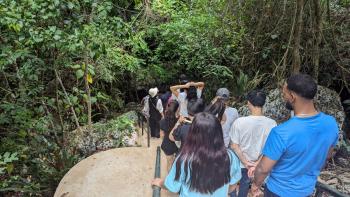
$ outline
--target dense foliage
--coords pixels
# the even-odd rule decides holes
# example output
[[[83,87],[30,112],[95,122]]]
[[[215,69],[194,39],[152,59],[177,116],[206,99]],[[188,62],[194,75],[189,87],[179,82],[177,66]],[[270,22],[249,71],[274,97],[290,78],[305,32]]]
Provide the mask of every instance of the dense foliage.
[[[252,0],[247,1],[237,0],[201,0],[195,1],[169,0],[0,0],[0,134],[1,138],[0,153],[0,191],[12,195],[24,195],[51,196],[60,179],[80,158],[65,148],[67,133],[75,129],[109,117],[115,112],[125,111],[126,102],[139,101],[138,90],[156,85],[176,83],[179,73],[185,73],[195,80],[202,80],[207,83],[206,94],[209,98],[215,88],[223,85],[228,86],[238,98],[248,90],[257,87],[275,87],[292,72],[299,71],[311,73],[322,85],[334,88],[340,93],[349,92],[350,66],[350,4],[349,0],[313,0],[308,1]]]

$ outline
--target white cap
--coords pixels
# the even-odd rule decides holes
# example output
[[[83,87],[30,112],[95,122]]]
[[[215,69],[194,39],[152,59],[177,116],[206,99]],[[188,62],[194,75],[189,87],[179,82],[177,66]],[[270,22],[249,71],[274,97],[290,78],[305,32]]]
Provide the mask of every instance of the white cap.
[[[149,89],[149,94],[151,97],[155,97],[156,96],[158,92],[158,88],[157,87]]]

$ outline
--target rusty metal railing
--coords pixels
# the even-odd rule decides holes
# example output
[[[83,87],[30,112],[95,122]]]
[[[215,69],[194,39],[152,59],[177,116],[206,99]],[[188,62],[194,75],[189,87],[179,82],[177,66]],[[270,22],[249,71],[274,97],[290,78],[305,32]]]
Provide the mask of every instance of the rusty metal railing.
[[[334,188],[331,187],[327,185],[320,182],[317,182],[316,187],[315,197],[322,197],[324,192],[325,193],[332,195],[334,197],[350,197],[349,195],[342,193]]]

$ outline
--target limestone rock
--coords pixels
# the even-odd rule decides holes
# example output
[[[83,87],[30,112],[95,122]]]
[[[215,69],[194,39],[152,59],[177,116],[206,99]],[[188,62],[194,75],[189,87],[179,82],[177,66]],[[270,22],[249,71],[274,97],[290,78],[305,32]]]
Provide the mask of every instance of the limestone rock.
[[[341,192],[349,195],[350,193],[350,173],[348,168],[344,168],[337,166],[332,166],[331,168],[321,172],[321,173],[318,179],[320,182],[328,185],[332,187],[333,187]]]
[[[68,146],[72,149],[70,150],[75,150],[80,153],[83,157],[87,157],[97,151],[126,146],[136,146],[137,134],[136,130],[137,130],[136,126],[138,119],[137,113],[134,111],[130,111],[114,119],[110,120],[106,122],[99,122],[92,125],[92,131],[88,131],[87,127],[82,127],[69,133],[69,137]]]

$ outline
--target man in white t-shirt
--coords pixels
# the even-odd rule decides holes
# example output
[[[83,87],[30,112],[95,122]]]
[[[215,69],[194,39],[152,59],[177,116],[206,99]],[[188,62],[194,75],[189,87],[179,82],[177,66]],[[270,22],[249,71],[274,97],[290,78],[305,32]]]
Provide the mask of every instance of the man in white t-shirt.
[[[175,98],[179,103],[180,104],[179,111],[179,115],[184,117],[188,117],[187,106],[189,100],[201,98],[203,87],[204,89],[204,82],[189,82],[184,85],[179,85],[171,86],[170,89]],[[181,89],[185,89],[184,90],[183,92],[178,91]]]
[[[264,116],[262,110],[264,103],[265,105],[266,96],[264,92],[260,90],[255,90],[250,92],[247,96],[248,104],[247,104],[251,114],[250,116],[238,118],[233,124],[231,128],[230,135],[232,144],[231,147],[237,155],[241,162],[242,178],[240,182],[238,197],[247,197],[249,191],[249,187],[251,182],[248,176],[248,169],[253,170],[250,168],[255,168],[260,158],[264,145],[269,134],[272,128],[277,125],[275,121],[269,118]]]

